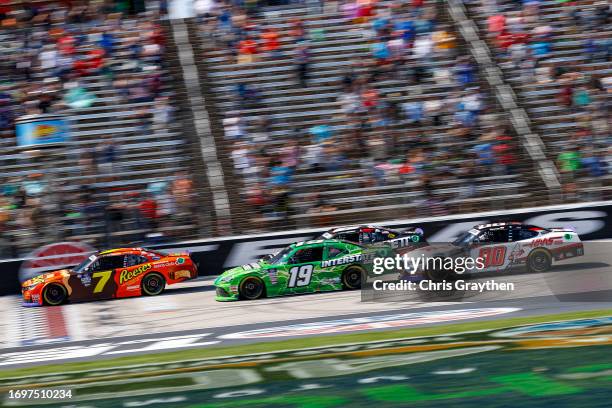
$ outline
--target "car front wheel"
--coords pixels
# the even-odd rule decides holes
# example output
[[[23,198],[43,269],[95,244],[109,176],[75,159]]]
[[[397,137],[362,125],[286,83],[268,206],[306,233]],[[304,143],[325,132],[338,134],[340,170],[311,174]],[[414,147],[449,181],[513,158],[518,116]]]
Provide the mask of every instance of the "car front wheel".
[[[60,305],[66,301],[67,297],[67,292],[64,286],[59,284],[50,284],[44,288],[43,295],[44,303],[51,306],[56,306]]]
[[[248,277],[240,283],[239,290],[240,297],[247,300],[254,300],[259,298],[263,296],[265,289],[264,284],[262,280],[256,277]]]
[[[141,289],[142,293],[148,296],[154,296],[158,295],[162,293],[165,287],[165,280],[163,276],[157,273],[148,273],[143,279],[141,283]]]

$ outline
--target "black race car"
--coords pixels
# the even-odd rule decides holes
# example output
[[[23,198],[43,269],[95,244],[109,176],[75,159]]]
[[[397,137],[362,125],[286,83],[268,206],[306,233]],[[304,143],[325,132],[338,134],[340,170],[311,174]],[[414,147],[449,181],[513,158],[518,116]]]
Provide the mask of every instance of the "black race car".
[[[336,239],[343,240],[363,245],[383,242],[388,243],[395,249],[426,244],[423,230],[417,227],[413,227],[401,230],[396,230],[385,227],[370,225],[356,225],[354,226],[336,227],[329,230],[322,234],[318,239]]]

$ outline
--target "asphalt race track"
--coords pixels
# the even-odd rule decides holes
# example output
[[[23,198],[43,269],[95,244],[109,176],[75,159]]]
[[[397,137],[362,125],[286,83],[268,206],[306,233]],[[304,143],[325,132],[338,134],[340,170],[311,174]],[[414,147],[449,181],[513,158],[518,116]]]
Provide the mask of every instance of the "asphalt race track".
[[[560,263],[546,274],[516,273],[495,277],[496,281],[512,282],[516,285],[513,292],[497,292],[465,297],[457,302],[423,302],[389,301],[363,302],[359,291],[322,293],[245,302],[215,302],[211,277],[171,287],[161,296],[64,305],[60,307],[22,308],[18,297],[0,297],[4,317],[0,323],[0,368],[117,357],[134,354],[150,353],[198,347],[212,347],[317,335],[383,330],[486,319],[612,308],[612,251],[606,251],[606,244],[597,246],[585,256]]]

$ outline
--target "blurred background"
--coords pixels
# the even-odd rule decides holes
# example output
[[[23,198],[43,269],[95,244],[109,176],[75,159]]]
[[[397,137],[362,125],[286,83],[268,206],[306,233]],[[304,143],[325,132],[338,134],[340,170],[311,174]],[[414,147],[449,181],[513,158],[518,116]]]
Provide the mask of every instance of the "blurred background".
[[[151,244],[181,240],[353,223],[608,199],[610,195],[610,109],[612,82],[610,5],[606,1],[500,0],[214,1],[30,1],[0,0],[0,259],[18,258],[47,243],[78,240],[102,248],[137,242]]]

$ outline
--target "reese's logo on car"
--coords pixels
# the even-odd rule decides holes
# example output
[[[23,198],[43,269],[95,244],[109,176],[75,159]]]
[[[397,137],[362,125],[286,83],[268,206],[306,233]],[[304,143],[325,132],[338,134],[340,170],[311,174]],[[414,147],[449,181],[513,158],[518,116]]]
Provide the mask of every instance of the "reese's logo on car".
[[[129,271],[130,270],[125,269],[120,272],[119,283],[120,284],[122,284],[135,278],[153,267],[152,266],[151,264],[145,264],[133,270]]]

